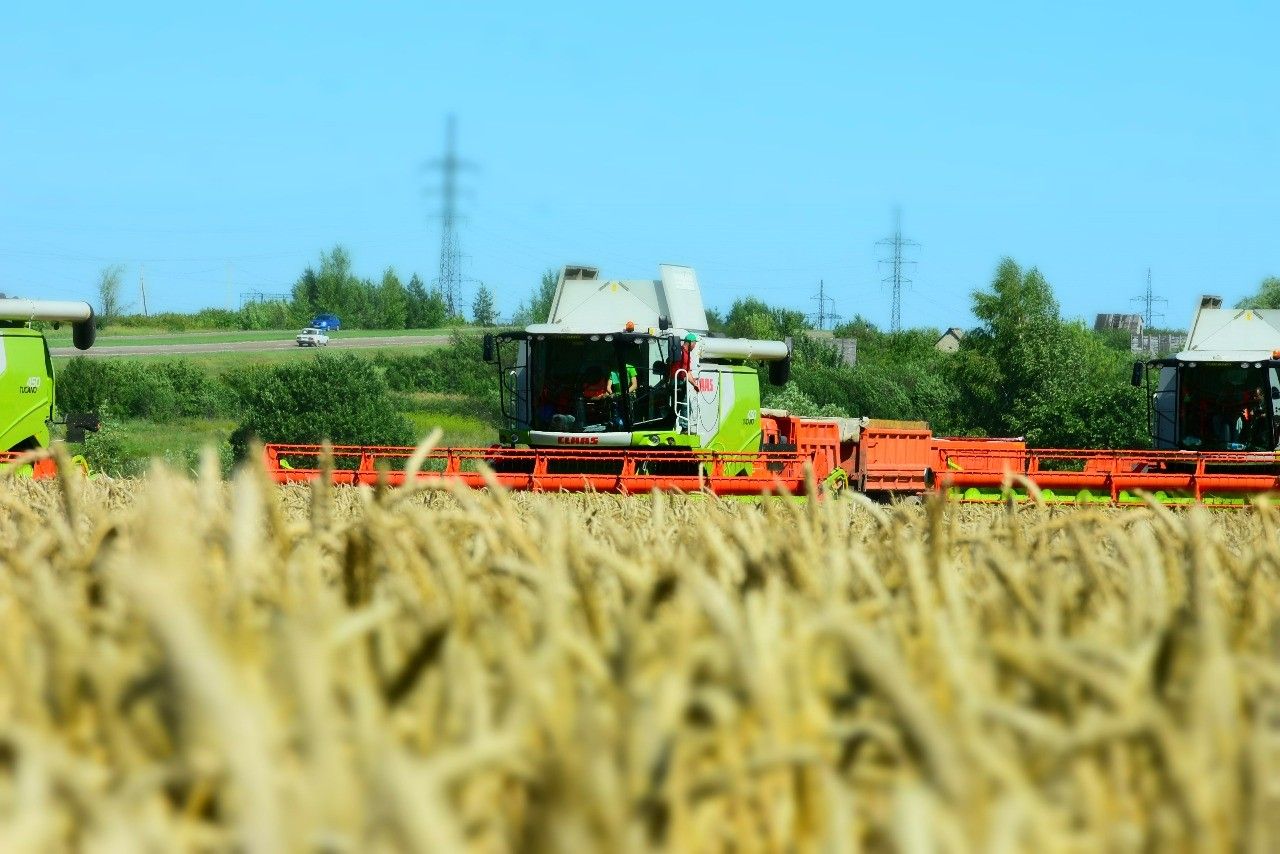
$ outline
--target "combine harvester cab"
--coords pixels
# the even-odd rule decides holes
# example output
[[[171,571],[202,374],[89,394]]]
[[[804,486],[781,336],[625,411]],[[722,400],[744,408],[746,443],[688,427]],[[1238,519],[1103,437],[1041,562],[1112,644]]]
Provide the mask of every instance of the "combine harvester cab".
[[[594,488],[646,491],[650,488],[693,488],[726,478],[741,479],[723,486],[730,491],[761,492],[764,482],[795,486],[804,479],[785,443],[766,441],[765,432],[780,436],[778,425],[762,414],[758,362],[769,362],[771,383],[782,384],[789,378],[791,342],[727,338],[710,333],[696,273],[689,266],[661,265],[659,279],[604,280],[593,267],[569,266],[562,270],[546,322],[485,338],[485,358],[497,366],[504,424],[491,462],[500,473],[592,476]]]
[[[1280,310],[1240,309],[1223,308],[1219,296],[1203,296],[1188,334],[1185,349],[1173,356],[1147,362],[1149,416],[1154,446],[1163,450],[1215,452],[1273,452],[1280,443],[1280,429],[1276,409],[1280,402]],[[1150,377],[1158,370],[1155,389],[1150,388]],[[1141,371],[1135,369],[1135,384],[1140,384]]]
[[[55,415],[55,387],[53,366],[47,342],[42,332],[32,327],[32,321],[72,324],[73,342],[78,349],[87,350],[95,341],[96,329],[92,307],[85,302],[17,299],[0,296],[0,464],[11,464],[20,459],[23,453],[49,447]],[[96,428],[96,419],[74,415],[68,418],[70,433],[82,435],[84,429]],[[53,462],[48,459],[34,462],[33,473],[39,477],[53,474]]]
[[[486,343],[486,358],[497,363],[504,421],[500,440],[505,446],[677,449],[728,451],[758,450],[760,445],[760,387],[754,361],[774,362],[773,381],[783,383],[789,371],[790,346],[787,342],[721,338],[710,334],[695,272],[689,267],[662,265],[660,279],[605,281],[593,267],[567,267],[562,271],[547,322],[491,337]]]

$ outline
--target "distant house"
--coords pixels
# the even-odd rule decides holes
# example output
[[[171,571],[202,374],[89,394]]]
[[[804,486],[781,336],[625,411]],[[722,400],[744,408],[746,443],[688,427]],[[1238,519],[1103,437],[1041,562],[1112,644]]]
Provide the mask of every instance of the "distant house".
[[[1141,336],[1144,330],[1144,324],[1143,317],[1139,314],[1096,314],[1094,331],[1100,332],[1112,330],[1122,330],[1134,335]]]
[[[964,336],[964,329],[957,327],[951,327],[946,330],[935,343],[935,349],[947,353],[952,353],[958,351],[960,343]]]

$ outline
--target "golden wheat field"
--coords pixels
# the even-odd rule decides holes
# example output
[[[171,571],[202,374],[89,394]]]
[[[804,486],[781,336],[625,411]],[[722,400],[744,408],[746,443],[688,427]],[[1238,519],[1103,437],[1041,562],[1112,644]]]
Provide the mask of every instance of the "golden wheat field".
[[[0,481],[0,851],[860,851],[1276,850],[1280,843],[1280,536],[1272,509],[1226,514],[951,506],[881,507],[854,496],[824,501],[721,502],[707,499],[274,488],[250,470],[230,482],[157,473],[146,481]]]

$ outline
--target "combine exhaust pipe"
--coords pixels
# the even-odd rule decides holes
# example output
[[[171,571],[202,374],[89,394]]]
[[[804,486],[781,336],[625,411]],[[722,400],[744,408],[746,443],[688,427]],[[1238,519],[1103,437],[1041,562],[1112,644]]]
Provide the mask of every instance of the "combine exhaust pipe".
[[[72,323],[72,336],[74,346],[80,350],[88,350],[93,344],[96,338],[96,325],[92,306],[86,302],[47,300],[36,300],[13,298],[0,298],[0,320],[62,322]]]

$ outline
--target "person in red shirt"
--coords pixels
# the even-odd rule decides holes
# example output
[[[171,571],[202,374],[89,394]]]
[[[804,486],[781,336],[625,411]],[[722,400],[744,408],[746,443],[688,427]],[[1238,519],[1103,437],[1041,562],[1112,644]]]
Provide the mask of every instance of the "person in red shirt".
[[[688,380],[693,381],[691,362],[691,355],[698,339],[694,333],[688,333],[684,338],[680,350],[670,365],[669,378],[674,379],[680,371],[684,371]]]

